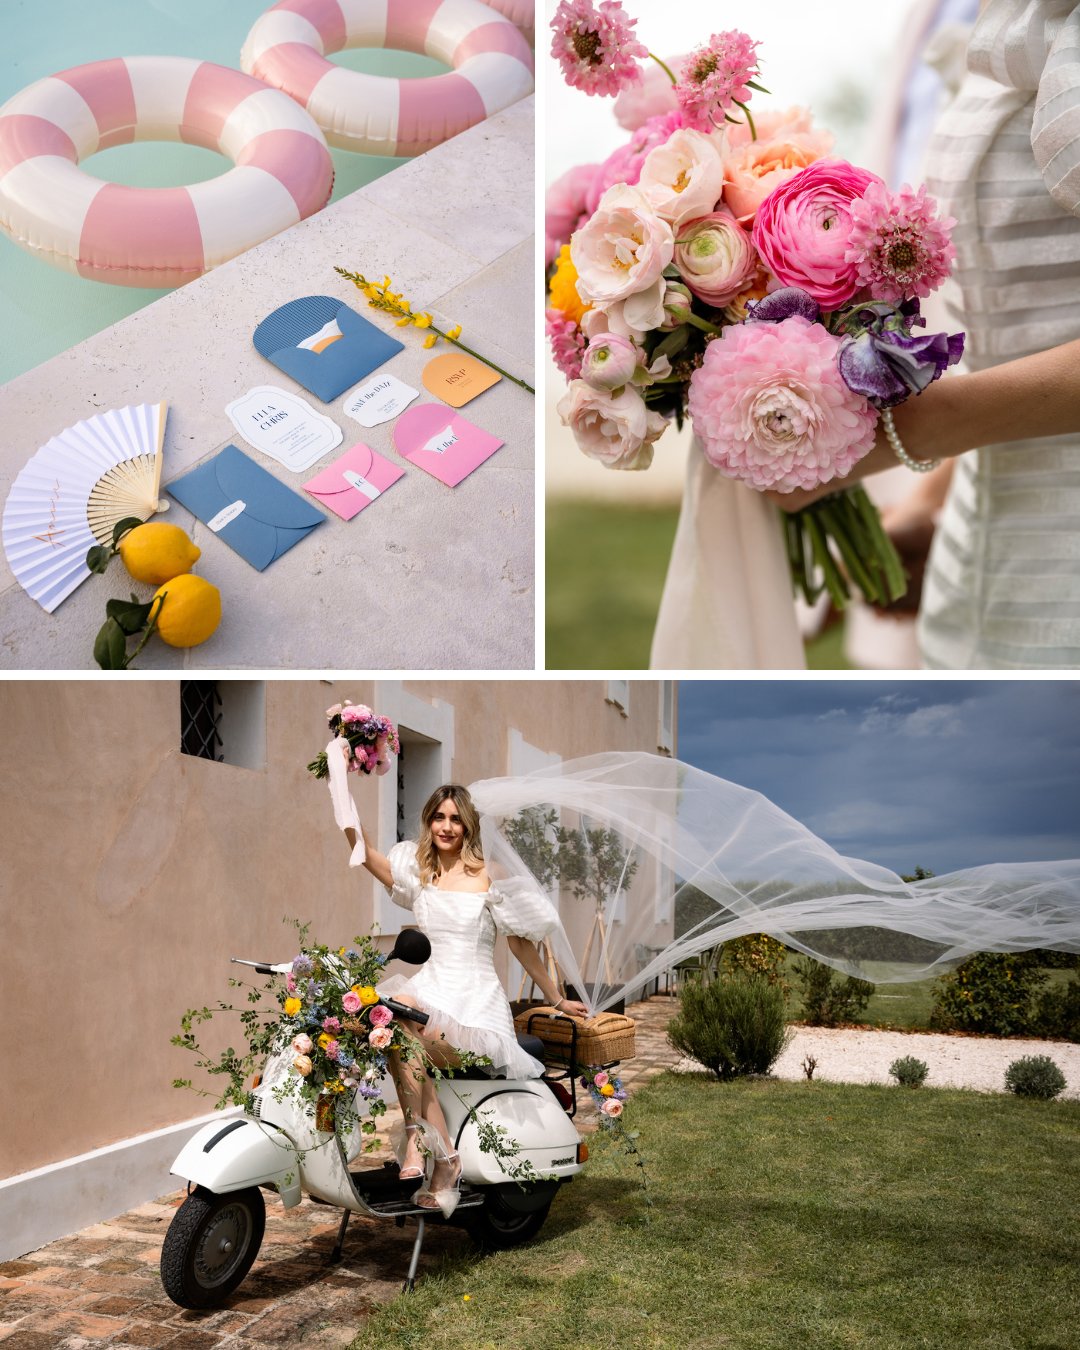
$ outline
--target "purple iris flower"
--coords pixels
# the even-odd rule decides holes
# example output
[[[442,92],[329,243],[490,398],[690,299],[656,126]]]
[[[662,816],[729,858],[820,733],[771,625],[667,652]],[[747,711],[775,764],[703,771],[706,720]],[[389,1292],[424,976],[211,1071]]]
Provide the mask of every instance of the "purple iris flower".
[[[865,331],[857,337],[845,337],[838,354],[838,369],[847,386],[878,408],[893,407],[914,393],[918,394],[961,358],[964,347],[964,334],[913,334],[885,329],[881,331]]]

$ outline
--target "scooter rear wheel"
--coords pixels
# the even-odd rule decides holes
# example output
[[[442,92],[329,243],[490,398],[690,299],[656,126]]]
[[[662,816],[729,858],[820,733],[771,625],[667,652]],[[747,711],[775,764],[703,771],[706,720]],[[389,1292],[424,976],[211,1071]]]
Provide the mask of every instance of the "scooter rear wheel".
[[[525,1242],[536,1236],[546,1219],[557,1188],[555,1183],[540,1182],[525,1188],[512,1183],[490,1187],[486,1192],[484,1206],[464,1211],[460,1220],[471,1237],[482,1247],[489,1250],[507,1249]]]
[[[198,1310],[220,1306],[246,1276],[258,1253],[265,1229],[265,1204],[261,1191],[256,1187],[219,1195],[199,1186],[180,1206],[166,1234],[161,1257],[161,1279],[166,1294],[181,1307]]]

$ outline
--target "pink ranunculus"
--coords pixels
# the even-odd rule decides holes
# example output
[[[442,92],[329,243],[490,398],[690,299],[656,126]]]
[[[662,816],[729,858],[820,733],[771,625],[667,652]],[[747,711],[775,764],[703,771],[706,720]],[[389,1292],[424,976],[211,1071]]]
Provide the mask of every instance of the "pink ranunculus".
[[[369,762],[373,757],[369,748],[363,745],[357,745],[353,751],[353,762],[350,767],[356,766],[354,771],[367,771],[369,767]]]
[[[609,1098],[603,1102],[600,1109],[606,1115],[611,1118],[618,1118],[623,1113],[624,1107],[623,1102],[613,1098]]]
[[[568,243],[582,216],[587,213],[586,199],[601,167],[595,163],[571,168],[548,187],[545,196],[545,232],[548,249],[546,265],[550,265],[564,244]]]
[[[390,1008],[382,1004],[376,1004],[371,1007],[369,1018],[372,1025],[378,1027],[388,1025],[393,1019],[393,1014]]]
[[[724,184],[724,165],[720,154],[707,136],[691,129],[679,129],[666,142],[651,150],[642,165],[638,185],[652,207],[661,218],[676,226],[681,222],[709,214],[720,199]]]
[[[839,159],[820,159],[779,185],[758,207],[751,238],[764,264],[782,284],[804,289],[826,310],[834,310],[850,300],[858,288],[856,263],[845,260],[852,232],[852,205],[872,183],[882,182],[877,176]]]
[[[301,1076],[307,1077],[312,1071],[312,1061],[307,1055],[298,1053],[294,1057],[293,1062],[293,1066]]]
[[[721,337],[707,344],[703,362],[690,381],[688,407],[694,430],[710,463],[726,476],[742,480],[758,490],[773,489],[783,492],[814,487],[845,475],[874,445],[877,413],[862,396],[851,392],[836,367],[840,341],[821,325],[795,315],[780,322],[754,322],[726,327]]]
[[[594,1075],[593,1082],[597,1087],[601,1087],[608,1083],[609,1079],[609,1076],[606,1071],[601,1070]]]
[[[583,300],[601,306],[625,299],[631,295],[662,286],[662,271],[671,261],[674,249],[674,238],[670,225],[658,217],[639,188],[616,185],[605,193],[592,217],[574,236],[571,242],[571,258],[578,276],[577,290]]]
[[[729,152],[724,161],[725,180],[723,198],[740,222],[749,227],[761,202],[781,184],[831,151],[834,139],[830,133],[823,131],[809,131],[805,133],[794,132],[765,141],[761,136]]]
[[[326,716],[329,720],[343,712],[343,705],[339,703],[326,710]]]
[[[641,82],[621,92],[615,100],[613,107],[614,116],[619,125],[628,131],[636,131],[650,118],[675,112],[678,107],[678,101],[671,81],[667,73],[654,61],[645,71]],[[665,63],[677,77],[681,76],[685,68],[687,56],[682,55],[666,59]]]
[[[617,334],[608,333],[591,340],[582,358],[581,377],[593,390],[614,390],[627,384],[633,376],[640,359],[638,350],[630,340]]]
[[[759,266],[758,256],[749,235],[728,210],[721,209],[696,220],[685,222],[679,229],[673,262],[691,291],[706,303],[717,308],[724,306],[740,294],[753,279]]]
[[[558,412],[564,423],[571,428],[579,448],[586,455],[613,469],[636,470],[649,468],[653,455],[653,443],[666,429],[666,421],[662,416],[649,410],[638,392],[628,385],[616,393],[594,390],[582,381],[574,381],[558,405]]]
[[[347,1013],[353,1014],[359,1011],[362,1006],[362,1002],[358,995],[350,990],[343,995],[342,1002],[342,1006]]]
[[[310,1036],[305,1033],[301,1033],[294,1038],[292,1042],[292,1047],[298,1054],[305,1055],[309,1055],[313,1047],[313,1042]]]
[[[371,1031],[368,1037],[369,1044],[375,1049],[384,1049],[392,1044],[393,1034],[387,1026],[377,1027]]]

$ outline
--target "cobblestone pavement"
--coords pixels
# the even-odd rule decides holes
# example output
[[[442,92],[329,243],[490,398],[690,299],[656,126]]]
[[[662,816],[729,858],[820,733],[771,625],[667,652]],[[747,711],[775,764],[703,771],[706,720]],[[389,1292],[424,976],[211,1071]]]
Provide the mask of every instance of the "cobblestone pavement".
[[[0,1347],[4,1350],[91,1350],[95,1347],[166,1347],[170,1350],[243,1350],[299,1343],[306,1347],[345,1347],[353,1340],[372,1309],[396,1296],[401,1289],[415,1232],[411,1223],[400,1229],[387,1221],[352,1217],[341,1264],[328,1265],[341,1213],[306,1200],[288,1212],[268,1196],[266,1231],[260,1255],[246,1280],[220,1311],[195,1312],[178,1309],[163,1293],[158,1273],[161,1242],[184,1193],[180,1190],[0,1266]],[[679,1058],[667,1045],[665,1029],[676,1000],[661,995],[626,1009],[637,1023],[635,1057],[622,1063],[619,1074],[630,1092]],[[431,1223],[426,1234],[420,1272],[436,1256],[461,1248],[461,1230]],[[587,1130],[591,1107],[584,1105],[578,1124]]]

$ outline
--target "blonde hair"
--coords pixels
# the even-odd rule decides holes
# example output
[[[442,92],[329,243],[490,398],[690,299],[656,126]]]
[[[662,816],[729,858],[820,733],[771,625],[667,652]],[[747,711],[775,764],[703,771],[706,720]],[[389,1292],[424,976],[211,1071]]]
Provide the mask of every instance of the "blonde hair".
[[[431,823],[439,807],[446,801],[453,799],[463,827],[461,856],[466,872],[471,875],[483,870],[485,864],[482,849],[479,817],[467,788],[459,785],[448,784],[437,788],[431,795],[421,810],[421,828],[417,848],[417,861],[422,882],[426,884],[431,881],[438,871],[437,851],[432,838]]]

